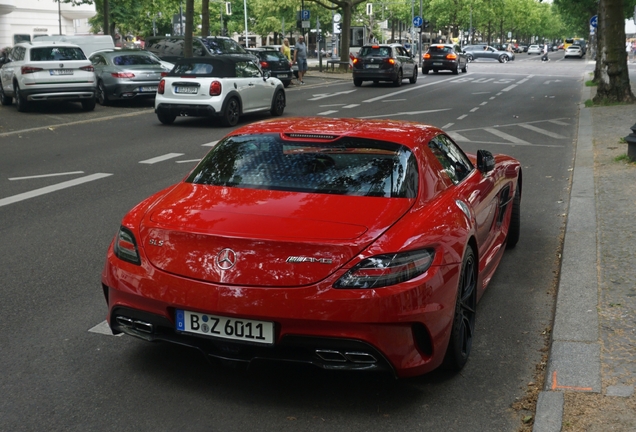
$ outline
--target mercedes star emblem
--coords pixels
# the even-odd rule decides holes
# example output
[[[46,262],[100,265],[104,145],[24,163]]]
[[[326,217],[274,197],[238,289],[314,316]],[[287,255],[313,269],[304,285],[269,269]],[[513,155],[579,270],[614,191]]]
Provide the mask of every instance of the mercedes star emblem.
[[[226,248],[219,252],[216,258],[216,263],[219,268],[223,270],[229,270],[235,265],[236,261],[236,254],[232,249]]]

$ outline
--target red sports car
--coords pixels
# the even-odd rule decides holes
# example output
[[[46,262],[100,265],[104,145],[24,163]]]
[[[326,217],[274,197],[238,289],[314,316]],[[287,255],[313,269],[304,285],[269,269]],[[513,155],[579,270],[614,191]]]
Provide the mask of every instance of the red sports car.
[[[249,363],[261,359],[295,361],[335,370],[385,370],[400,378],[422,374],[445,364],[456,371],[463,367],[469,356],[475,328],[476,305],[497,268],[506,247],[514,247],[520,236],[521,167],[517,159],[480,150],[476,155],[465,154],[440,128],[405,121],[317,118],[289,118],[255,123],[236,130],[220,141],[183,181],[144,200],[125,216],[109,250],[101,281],[108,306],[108,321],[114,334],[122,332],[150,341],[168,341],[200,349],[207,357]]]

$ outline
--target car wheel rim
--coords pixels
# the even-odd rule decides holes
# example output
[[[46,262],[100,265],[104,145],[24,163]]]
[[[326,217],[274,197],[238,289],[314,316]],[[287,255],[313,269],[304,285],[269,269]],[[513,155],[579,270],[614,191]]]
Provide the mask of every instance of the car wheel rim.
[[[227,118],[229,123],[233,125],[237,123],[239,115],[238,114],[238,105],[237,100],[233,99],[228,103],[227,114]]]
[[[104,86],[103,85],[101,82],[98,87],[98,100],[99,104],[103,105],[106,99]]]
[[[458,306],[459,323],[458,334],[461,345],[461,353],[463,357],[467,357],[471,349],[474,331],[476,308],[476,295],[475,261],[474,256],[471,255],[465,264],[461,279],[460,300]]]
[[[285,99],[284,95],[280,92],[279,92],[276,99],[276,110],[278,113],[282,113],[285,105]]]

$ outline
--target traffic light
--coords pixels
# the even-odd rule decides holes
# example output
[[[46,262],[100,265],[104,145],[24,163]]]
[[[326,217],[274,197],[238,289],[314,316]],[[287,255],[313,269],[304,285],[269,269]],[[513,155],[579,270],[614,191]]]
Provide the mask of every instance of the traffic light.
[[[231,7],[231,3],[230,2],[226,2],[225,5],[226,15],[232,15]]]
[[[424,29],[429,27],[429,21],[425,19],[423,19],[422,22],[422,28]]]

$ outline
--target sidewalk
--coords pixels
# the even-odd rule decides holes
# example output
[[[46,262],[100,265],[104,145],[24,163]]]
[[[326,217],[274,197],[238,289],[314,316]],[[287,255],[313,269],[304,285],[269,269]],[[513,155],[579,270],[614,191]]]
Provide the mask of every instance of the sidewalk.
[[[544,389],[539,395],[533,432],[569,431],[636,431],[636,396],[634,390],[636,383],[636,239],[634,233],[636,210],[636,164],[628,164],[622,156],[627,154],[627,144],[622,141],[636,121],[636,105],[585,108],[581,103],[576,154],[551,347]],[[592,97],[596,89],[585,87],[582,93],[582,102]]]

